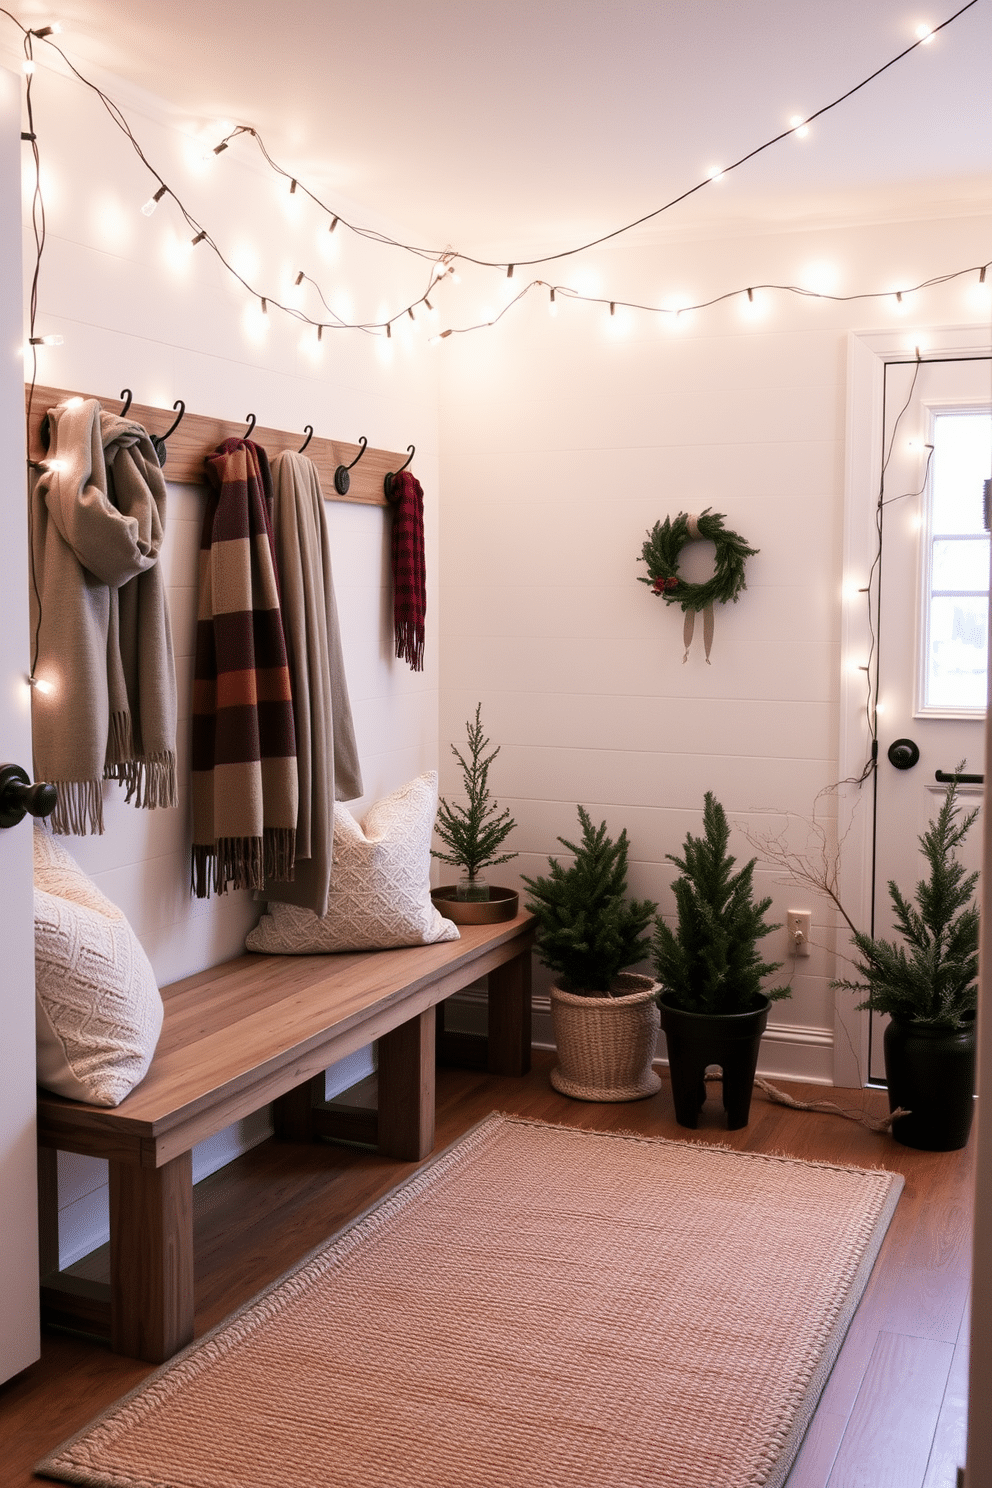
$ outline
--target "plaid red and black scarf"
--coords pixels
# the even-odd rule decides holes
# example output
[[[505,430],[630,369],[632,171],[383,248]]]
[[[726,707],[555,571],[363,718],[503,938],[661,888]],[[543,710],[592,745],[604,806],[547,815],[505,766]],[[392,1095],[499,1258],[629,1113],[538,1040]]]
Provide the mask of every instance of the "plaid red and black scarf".
[[[193,818],[192,884],[197,898],[234,888],[260,888],[266,879],[292,879],[298,804],[296,741],[290,678],[281,615],[272,526],[272,484],[267,456],[262,448],[244,439],[227,439],[206,462],[210,489],[199,554],[199,595],[193,709],[192,776]]]
[[[394,593],[394,626],[397,657],[407,660],[414,671],[422,671],[424,663],[425,623],[427,601],[422,488],[410,471],[403,471],[393,477],[390,490],[390,499],[394,508],[392,524],[392,562]]]

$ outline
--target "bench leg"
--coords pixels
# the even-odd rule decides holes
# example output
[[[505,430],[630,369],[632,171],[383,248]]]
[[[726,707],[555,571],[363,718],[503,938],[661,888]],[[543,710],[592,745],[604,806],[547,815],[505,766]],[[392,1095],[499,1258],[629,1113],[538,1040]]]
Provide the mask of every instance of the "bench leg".
[[[187,1151],[159,1168],[148,1168],[116,1161],[110,1161],[111,1344],[114,1351],[152,1363],[161,1363],[193,1340],[193,1306],[192,1153]]]
[[[275,1137],[282,1141],[306,1143],[314,1140],[316,1133],[314,1117],[315,1103],[319,1105],[324,1099],[325,1079],[322,1073],[305,1081],[273,1101],[273,1120]]]
[[[531,954],[530,950],[488,973],[488,1073],[521,1076],[529,1072],[531,1065]]]
[[[430,1008],[381,1037],[378,1043],[378,1146],[383,1155],[410,1161],[419,1161],[428,1155],[434,1147],[435,1099],[435,1008]]]

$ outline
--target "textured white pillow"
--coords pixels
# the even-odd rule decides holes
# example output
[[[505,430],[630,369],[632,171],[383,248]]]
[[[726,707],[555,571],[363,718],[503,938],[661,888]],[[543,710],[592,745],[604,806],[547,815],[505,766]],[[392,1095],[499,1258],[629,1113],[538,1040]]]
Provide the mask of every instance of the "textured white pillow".
[[[248,950],[279,954],[313,954],[352,950],[381,949],[459,939],[458,927],[440,915],[430,897],[430,843],[437,807],[437,772],[427,772],[373,805],[360,825],[342,805],[335,804],[332,875],[327,914],[319,918],[310,910],[273,901],[245,942]]]
[[[152,968],[126,917],[82,871],[62,844],[38,826],[34,834],[36,996],[38,1084],[69,1099],[105,1106],[116,1106],[146,1074],[162,1028],[163,1006]]]

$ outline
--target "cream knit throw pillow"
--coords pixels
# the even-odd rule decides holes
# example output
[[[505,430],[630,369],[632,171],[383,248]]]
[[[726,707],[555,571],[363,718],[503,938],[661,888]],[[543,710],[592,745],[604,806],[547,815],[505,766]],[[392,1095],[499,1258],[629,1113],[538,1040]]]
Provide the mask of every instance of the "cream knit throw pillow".
[[[430,843],[437,807],[437,772],[425,773],[373,805],[360,825],[342,804],[335,804],[332,872],[327,914],[319,919],[312,911],[274,901],[245,941],[248,950],[279,954],[313,954],[352,950],[381,949],[459,939],[458,928],[438,912],[430,898]]]
[[[38,1084],[68,1099],[115,1107],[146,1074],[162,1027],[163,1005],[152,968],[126,917],[83,872],[58,840],[38,826],[34,834],[34,881]]]

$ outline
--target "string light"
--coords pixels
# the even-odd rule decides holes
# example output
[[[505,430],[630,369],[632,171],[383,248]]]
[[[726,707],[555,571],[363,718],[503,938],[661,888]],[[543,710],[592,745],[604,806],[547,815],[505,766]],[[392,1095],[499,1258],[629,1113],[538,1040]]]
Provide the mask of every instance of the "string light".
[[[35,346],[57,347],[64,345],[64,337],[60,334],[48,334],[41,336],[33,336],[29,337],[29,346]]]
[[[27,683],[28,687],[34,689],[40,694],[48,696],[54,692],[54,685],[49,681],[38,678],[32,673],[27,679]]]
[[[302,283],[305,277],[304,273],[301,269],[296,276],[294,282],[295,287],[299,287]]]
[[[793,116],[789,130],[767,141],[729,165],[712,169],[706,182],[701,182],[655,211],[589,243],[537,259],[499,263],[461,254],[449,247],[440,252],[402,243],[376,231],[351,224],[327,207],[297,178],[277,164],[268,153],[258,132],[251,126],[237,125],[211,151],[218,157],[238,135],[252,136],[271,168],[290,181],[290,195],[295,195],[299,189],[330,215],[328,233],[333,233],[340,222],[359,235],[433,260],[428,291],[449,274],[455,283],[461,283],[453,261],[460,258],[479,266],[505,268],[509,280],[521,263],[536,264],[570,256],[620,235],[668,210],[711,181],[718,180],[790,134],[804,132],[812,121],[842,103],[977,4],[977,0],[967,0],[966,4],[938,26],[921,28],[917,40],[847,92],[807,117]],[[71,73],[97,96],[147,168],[155,174],[130,126],[118,106],[78,70],[60,48],[47,38],[58,28],[41,28],[33,32],[27,31],[10,12],[0,7],[0,12],[15,22],[24,34],[26,47],[31,36],[41,36],[62,58]],[[190,243],[194,247],[206,240],[223,265],[261,304],[263,314],[268,315],[268,296],[264,297],[229,263],[207,231],[195,221],[172,189],[158,176],[160,186],[142,210],[149,216],[166,192],[172,195],[178,209],[196,231]],[[628,309],[658,314],[671,324],[678,322],[683,310],[706,308],[740,293],[740,289],[727,291],[699,305],[671,308],[608,300],[611,316],[615,316],[617,303]],[[824,293],[791,285],[772,285],[761,287],[823,300],[848,301],[886,298],[893,291],[870,291],[843,296]],[[494,324],[531,289],[544,282],[538,279],[525,286],[498,312],[476,325],[449,328],[440,339],[457,331],[464,333]],[[404,313],[401,308],[387,321],[348,324],[334,311],[335,329],[353,329],[380,336],[385,328],[387,338],[391,337],[391,322]],[[565,286],[549,286],[549,307],[556,304],[556,292],[580,300],[604,303],[595,296],[582,294]],[[936,276],[915,288],[920,289],[947,282],[962,274],[976,271],[969,269]],[[295,308],[273,300],[273,306],[315,327],[316,322]],[[433,315],[434,309],[424,292],[405,309],[416,325],[415,306],[424,303]],[[61,339],[32,338],[31,344],[61,344]],[[979,283],[984,285],[986,265],[978,266]],[[30,89],[33,66],[26,66],[27,85]],[[902,307],[904,293],[895,291],[895,302]],[[747,287],[748,303],[754,303],[753,287]],[[306,276],[301,270],[295,282],[298,287]],[[326,307],[330,309],[319,286],[314,283]],[[26,63],[34,63],[29,54]]]
[[[30,34],[39,39],[44,39],[49,36],[55,34],[61,34],[64,28],[60,22],[56,21],[43,27],[32,29]]]
[[[556,299],[555,290],[553,286],[550,289],[549,313],[552,317],[557,316],[558,310]]]
[[[800,139],[808,137],[809,132],[809,126],[801,116],[793,116],[790,120],[790,126],[794,134]]]
[[[141,210],[142,214],[149,218],[154,213],[158,204],[166,194],[168,189],[165,185],[162,185],[142,207]]]
[[[917,26],[915,33],[921,45],[925,45],[930,43],[934,39],[935,31],[924,22]]]

